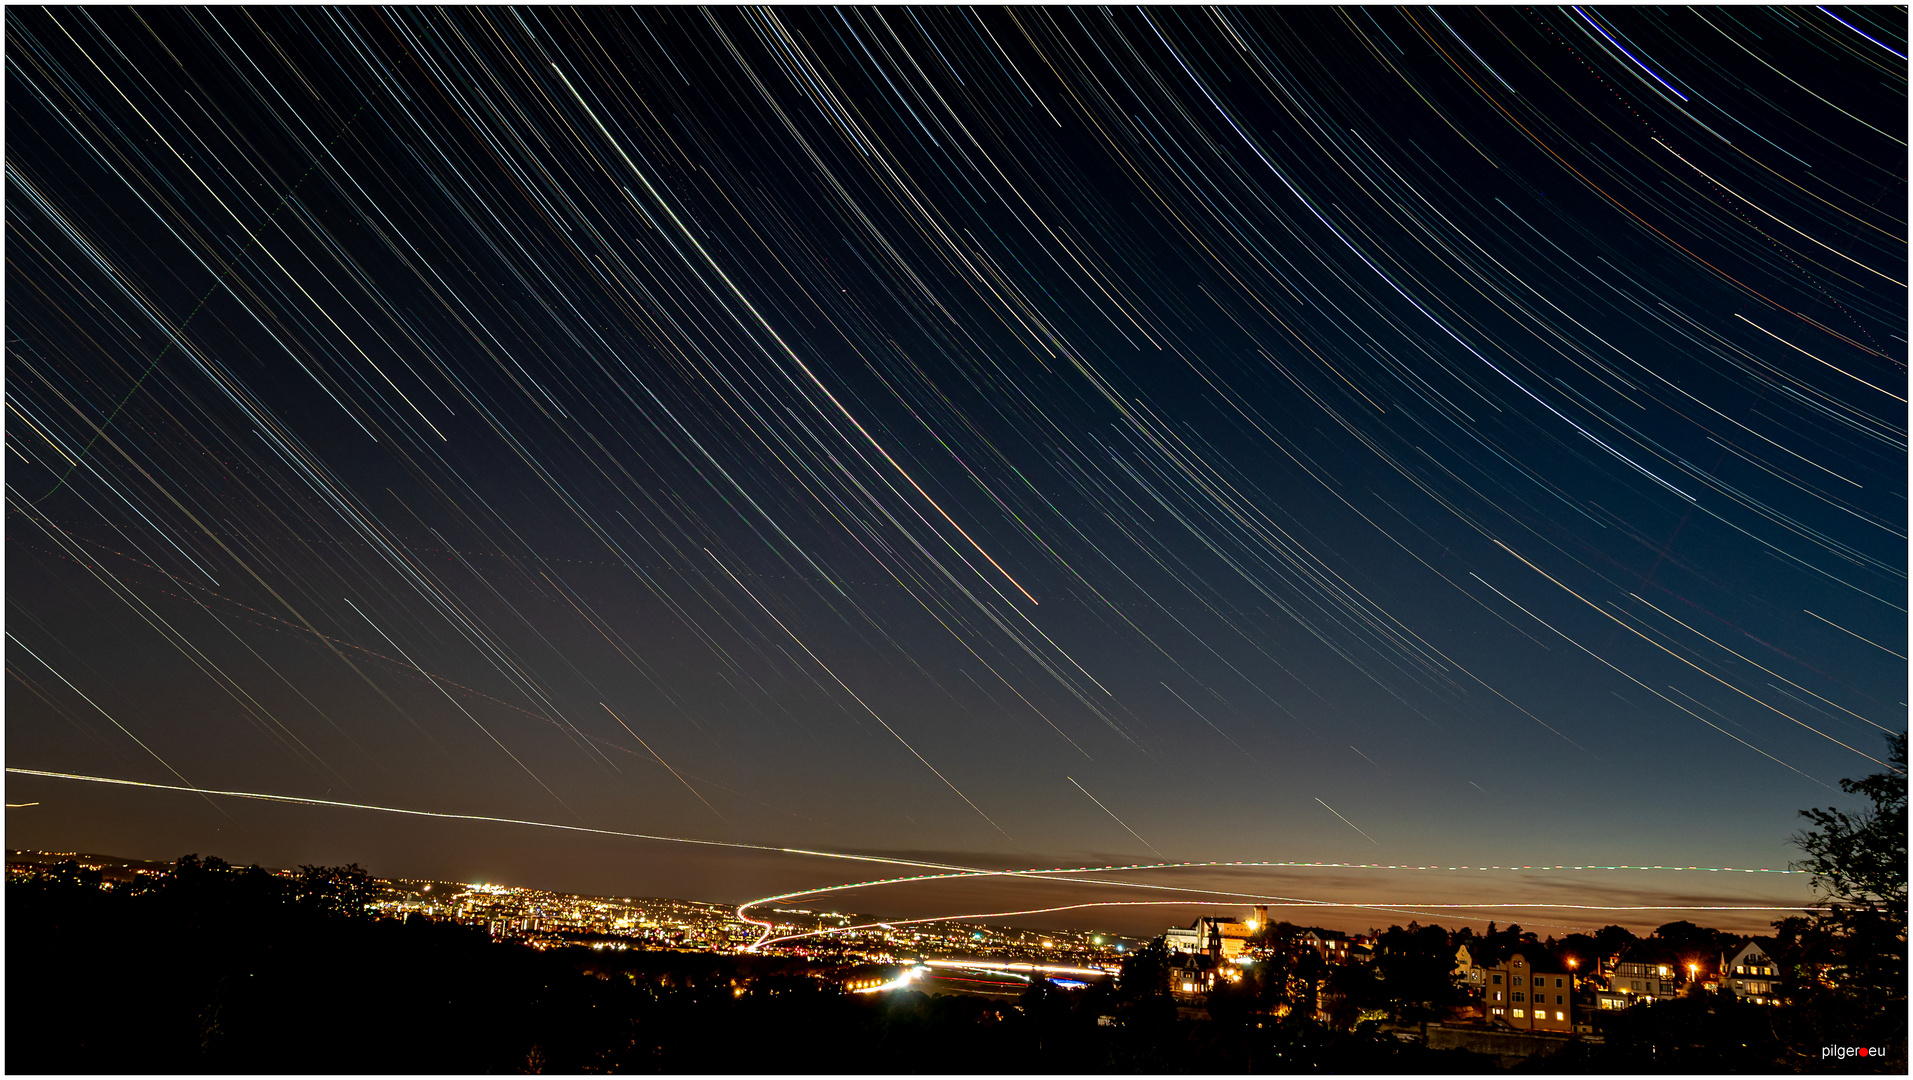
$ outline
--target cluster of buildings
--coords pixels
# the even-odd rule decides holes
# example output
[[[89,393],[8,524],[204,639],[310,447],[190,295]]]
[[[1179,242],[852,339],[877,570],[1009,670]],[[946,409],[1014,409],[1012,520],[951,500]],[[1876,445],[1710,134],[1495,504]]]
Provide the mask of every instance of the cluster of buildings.
[[[1763,939],[1754,938],[1714,962],[1660,952],[1652,941],[1611,957],[1558,960],[1545,947],[1526,948],[1492,964],[1478,963],[1465,945],[1457,950],[1453,975],[1471,999],[1450,1019],[1515,1032],[1566,1034],[1593,1030],[1590,1014],[1678,996],[1694,986],[1710,991],[1725,990],[1756,1004],[1778,1004],[1779,971]],[[398,919],[413,914],[483,927],[493,936],[544,948],[567,945],[652,951],[742,952],[757,940],[763,927],[743,921],[728,905],[668,899],[594,897],[496,885],[396,880],[378,882],[373,912]],[[848,913],[775,906],[763,910],[775,936],[795,937],[764,950],[847,965],[845,989],[863,993],[895,986],[926,964],[963,963],[982,956],[1029,968],[1113,973],[1137,944],[1130,939],[1094,931],[1040,931],[955,921],[892,924]],[[1209,914],[1164,932],[1170,993],[1193,1004],[1283,948],[1290,956],[1312,953],[1328,966],[1372,962],[1376,938],[1315,927],[1298,928],[1274,942],[1267,934],[1268,908],[1258,906],[1244,917]],[[62,853],[9,852],[9,873],[31,874],[64,857],[111,877],[164,876],[168,867]]]
[[[6,854],[6,867],[9,878],[29,878],[41,874],[64,863],[72,863],[82,872],[99,875],[103,883],[141,879],[153,880],[165,877],[172,871],[172,863],[129,860],[86,853],[7,849]]]
[[[1162,935],[1169,956],[1169,981],[1171,993],[1183,997],[1203,997],[1221,983],[1241,981],[1242,969],[1269,955],[1269,946],[1258,937],[1269,924],[1266,906],[1257,906],[1246,919],[1205,914],[1188,927],[1170,927]],[[1373,955],[1373,937],[1308,926],[1285,938],[1283,947],[1293,952],[1312,952],[1328,965],[1370,961]]]
[[[732,907],[683,900],[591,897],[496,885],[397,880],[380,883],[384,890],[369,906],[380,915],[403,918],[413,913],[486,928],[495,938],[518,940],[537,947],[586,942],[602,947],[723,952],[735,952],[756,938],[757,928],[738,919]]]
[[[1024,984],[1036,973],[1095,978],[1115,972],[1138,941],[1091,930],[1037,930],[969,922],[887,923],[868,915],[773,906],[755,909],[772,925],[773,936],[796,937],[755,951],[823,962],[840,973],[845,989],[858,993],[902,985],[940,965],[974,966]],[[369,913],[401,920],[413,915],[483,928],[493,937],[543,949],[580,946],[616,951],[744,953],[759,938],[764,927],[741,919],[731,905],[670,899],[588,896],[509,886],[410,879],[373,879]],[[104,883],[140,878],[160,880],[174,872],[172,863],[143,863],[72,852],[8,851],[8,875],[27,878],[66,863]],[[297,878],[296,870],[268,871],[284,878]]]
[[[1638,1001],[1676,997],[1694,983],[1709,991],[1725,990],[1758,1005],[1778,1004],[1779,970],[1760,938],[1754,938],[1742,945],[1735,953],[1721,955],[1717,966],[1641,951],[1624,954],[1604,966],[1606,987],[1590,991],[1597,1008],[1623,1009]]]
[[[869,917],[829,911],[772,907],[753,909],[773,924],[773,936],[803,934],[814,935],[769,947],[780,952],[819,959],[886,965],[922,957],[973,957],[981,955],[1018,961],[1114,968],[1137,943],[1117,935],[1090,930],[1035,930],[957,921],[891,924]]]
[[[1517,952],[1495,967],[1474,966],[1465,946],[1457,951],[1457,975],[1462,984],[1479,993],[1480,1016],[1493,1026],[1513,1028],[1517,1030],[1566,1033],[1574,1030],[1577,986],[1576,975],[1564,965],[1556,964],[1549,955],[1536,949],[1532,960],[1527,952]]]
[[[1557,961],[1543,949],[1517,953],[1495,968],[1474,966],[1465,947],[1457,953],[1457,974],[1471,988],[1481,991],[1482,1018],[1492,1025],[1522,1030],[1568,1032],[1589,1028],[1585,1012],[1624,1009],[1641,1002],[1674,998],[1694,987],[1710,992],[1725,990],[1755,1004],[1778,1004],[1779,970],[1758,937],[1710,964],[1698,958],[1676,958],[1648,943],[1608,958],[1597,958],[1588,971],[1582,971],[1578,960]]]
[[[1779,969],[1770,955],[1771,943],[1756,937],[1711,962],[1699,957],[1675,957],[1649,941],[1610,957],[1594,958],[1584,970],[1579,959],[1559,959],[1546,947],[1527,948],[1490,964],[1478,963],[1465,944],[1457,950],[1453,978],[1468,991],[1469,1003],[1456,1011],[1453,1020],[1520,1032],[1564,1034],[1593,1031],[1589,1011],[1624,1009],[1639,1002],[1673,998],[1695,987],[1710,992],[1725,990],[1755,1004],[1778,1004]],[[1375,955],[1375,937],[1307,927],[1283,936],[1279,945],[1260,931],[1268,926],[1267,909],[1259,906],[1246,918],[1205,914],[1186,927],[1170,927],[1162,936],[1169,955],[1168,987],[1173,995],[1191,1001],[1203,998],[1219,985],[1243,979],[1243,969],[1271,956],[1277,947],[1293,955],[1312,951],[1327,965],[1371,962]]]
[[[413,913],[486,928],[495,938],[515,940],[539,948],[585,944],[597,948],[655,951],[742,952],[760,937],[763,927],[741,920],[731,906],[680,900],[583,896],[496,885],[397,880],[378,883],[383,891],[369,906],[380,915],[403,918]],[[772,936],[807,935],[760,950],[811,959],[877,965],[912,963],[925,957],[986,956],[1017,961],[1114,968],[1135,943],[1119,936],[1091,931],[1037,931],[965,922],[885,923],[868,916],[790,907],[757,908],[772,926]]]

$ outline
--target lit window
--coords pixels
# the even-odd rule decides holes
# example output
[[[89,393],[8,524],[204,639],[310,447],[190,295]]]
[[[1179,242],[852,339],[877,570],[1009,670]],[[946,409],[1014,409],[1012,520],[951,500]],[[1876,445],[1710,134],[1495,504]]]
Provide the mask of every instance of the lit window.
[[[1566,1018],[1564,1011],[1556,1011],[1555,1016],[1556,1021],[1565,1022]]]
[[[1525,1013],[1523,1009],[1517,1008],[1512,1010],[1513,1017],[1518,1019],[1525,1018]]]

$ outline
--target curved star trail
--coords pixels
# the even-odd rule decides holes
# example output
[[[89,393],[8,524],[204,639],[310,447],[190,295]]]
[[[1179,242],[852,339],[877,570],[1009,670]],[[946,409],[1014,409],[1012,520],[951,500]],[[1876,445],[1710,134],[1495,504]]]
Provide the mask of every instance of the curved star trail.
[[[1834,781],[1881,769],[1883,736],[1906,726],[1906,25],[1897,8],[1567,9],[8,9],[8,762],[202,791],[284,791],[328,805],[457,805],[514,822],[555,816],[603,834],[722,835],[740,854],[572,868],[606,891],[747,896],[783,889],[748,862],[753,846],[927,852],[926,864],[1121,863],[1143,851],[1196,864],[1554,867],[1784,862],[1797,808],[1839,798]],[[76,803],[46,776],[13,775],[48,846],[206,845],[202,830],[237,823],[262,862],[311,861],[307,832],[177,799],[149,816],[134,788]],[[475,854],[399,845],[390,859],[453,877]]]

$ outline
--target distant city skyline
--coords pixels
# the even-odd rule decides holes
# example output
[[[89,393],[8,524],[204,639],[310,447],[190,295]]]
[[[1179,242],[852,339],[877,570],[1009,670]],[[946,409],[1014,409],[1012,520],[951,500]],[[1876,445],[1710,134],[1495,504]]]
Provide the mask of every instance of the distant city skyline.
[[[1807,875],[1787,872],[1802,807],[1855,804],[1837,781],[1878,772],[1906,717],[1906,22],[1898,8],[429,9],[8,9],[8,843],[166,860],[188,851],[277,866],[357,862],[378,875],[730,903],[844,886],[829,902],[912,917],[988,913],[1137,934],[1260,902],[1290,921],[1341,929],[1497,920],[1549,933],[1689,920],[1746,934],[1812,901]]]
[[[495,938],[527,943],[542,949],[587,943],[593,948],[682,951],[797,953],[844,961],[885,963],[951,955],[1098,964],[1110,972],[1131,952],[1165,936],[1167,949],[1200,952],[1206,947],[1196,929],[1213,918],[1226,926],[1226,955],[1236,957],[1251,937],[1285,924],[1302,929],[1339,921],[1349,909],[1276,902],[1237,904],[1213,901],[1177,901],[1160,907],[1132,900],[1116,906],[978,914],[973,918],[941,914],[916,918],[854,910],[841,901],[855,890],[821,890],[812,897],[766,898],[740,905],[683,897],[641,897],[569,892],[510,882],[471,882],[371,875],[367,912],[376,917],[403,920],[415,915],[483,927]],[[8,849],[9,875],[30,874],[68,861],[113,883],[138,878],[156,882],[174,873],[174,862],[130,859],[101,853]],[[1545,921],[1522,926],[1505,917],[1498,922],[1507,931],[1518,927],[1550,940],[1597,929]],[[1756,912],[1686,909],[1706,922],[1744,922]],[[305,868],[265,867],[269,873],[296,880]],[[1376,909],[1375,914],[1422,916],[1452,914]],[[1364,944],[1380,926],[1353,932],[1353,940]],[[1069,914],[1101,918],[1072,928]],[[1141,928],[1130,934],[1111,928],[1126,922]],[[1171,920],[1167,929],[1150,921],[1158,916]],[[196,852],[181,861],[202,862]],[[881,902],[882,894],[861,894]]]

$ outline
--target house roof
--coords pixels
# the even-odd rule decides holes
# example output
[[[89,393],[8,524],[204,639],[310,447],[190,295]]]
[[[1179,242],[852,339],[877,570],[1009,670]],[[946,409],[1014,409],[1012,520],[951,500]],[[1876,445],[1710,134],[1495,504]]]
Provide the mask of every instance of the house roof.
[[[1726,962],[1729,966],[1740,961],[1752,951],[1757,951],[1762,955],[1769,958],[1773,958],[1775,942],[1771,937],[1755,937],[1750,939],[1738,949],[1730,953],[1727,958]]]
[[[1619,954],[1616,963],[1628,963],[1677,965],[1682,962],[1681,958],[1674,955],[1672,949],[1663,943],[1652,941],[1642,941],[1629,947]]]
[[[1513,967],[1517,959],[1525,961],[1528,970],[1552,974],[1565,975],[1569,974],[1558,965],[1553,956],[1544,950],[1538,950],[1532,956],[1528,950],[1517,950],[1500,966],[1509,968]]]

